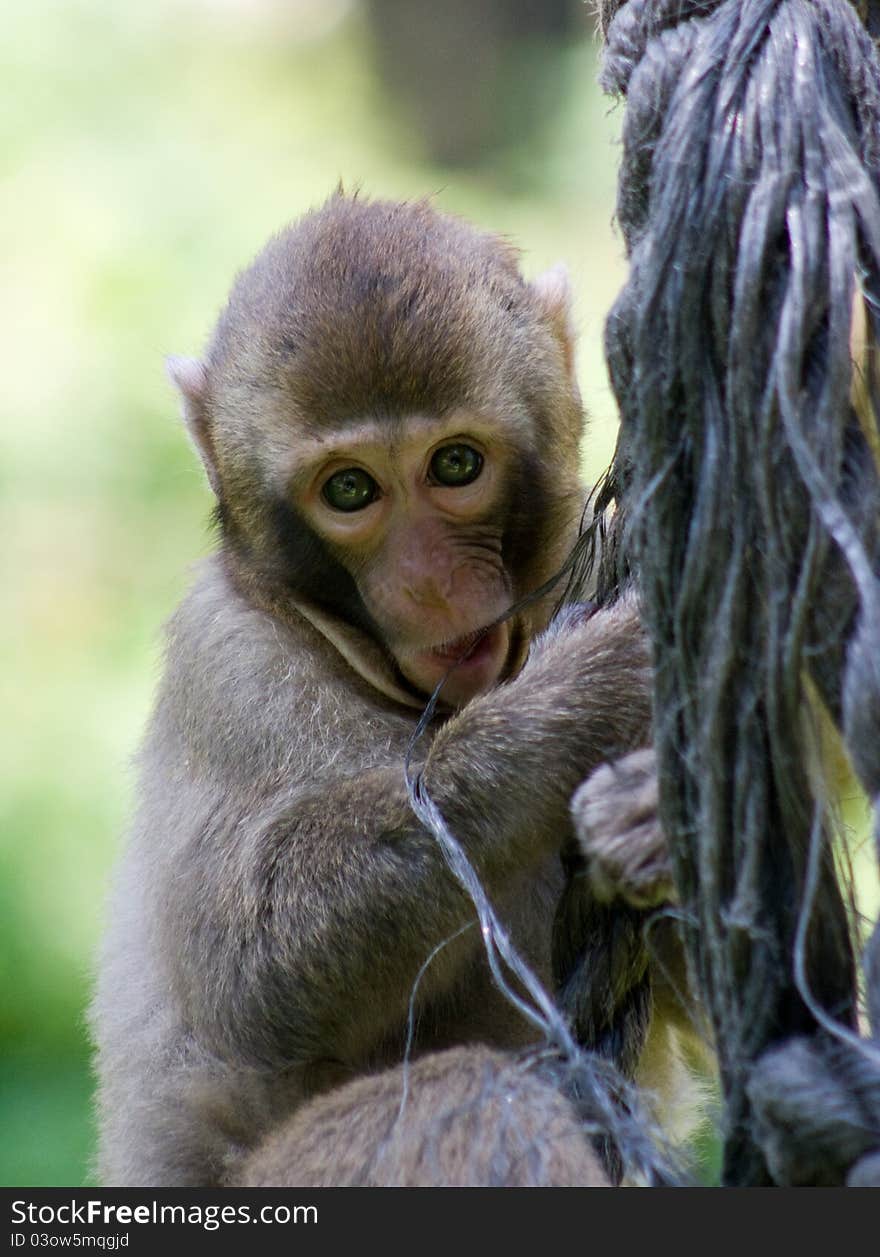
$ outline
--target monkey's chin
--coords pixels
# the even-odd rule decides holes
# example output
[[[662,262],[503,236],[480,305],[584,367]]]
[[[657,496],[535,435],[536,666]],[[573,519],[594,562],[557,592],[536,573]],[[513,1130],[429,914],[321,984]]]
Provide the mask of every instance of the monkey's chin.
[[[483,636],[471,634],[438,647],[415,652],[400,659],[399,665],[403,674],[409,682],[427,694],[431,694],[439,683],[444,681],[439,698],[448,706],[459,708],[476,696],[489,690],[502,678],[510,650],[510,630],[506,622],[486,630]]]

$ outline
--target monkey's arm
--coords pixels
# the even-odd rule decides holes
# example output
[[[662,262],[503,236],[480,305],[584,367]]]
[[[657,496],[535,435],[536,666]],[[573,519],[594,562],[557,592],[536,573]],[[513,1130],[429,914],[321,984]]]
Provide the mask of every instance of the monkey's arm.
[[[183,727],[183,757],[200,779],[189,787],[199,795],[198,813],[161,893],[174,897],[164,942],[178,996],[201,1038],[220,1053],[239,1052],[257,1063],[325,1058],[355,1059],[405,1018],[414,978],[431,949],[473,919],[472,908],[446,868],[435,840],[421,829],[408,807],[403,780],[402,739],[373,714],[371,730],[359,729],[357,710],[348,728],[337,709],[332,730],[316,717],[304,732],[291,717],[280,733],[321,745],[326,766],[290,784],[275,757],[281,740],[270,696],[240,685],[226,688],[228,728],[249,727],[249,742],[238,748],[241,774],[253,776],[250,792],[241,798],[241,782],[229,783],[211,762],[224,748],[220,731]],[[621,607],[559,633],[540,650],[516,680],[472,702],[437,733],[423,769],[425,783],[492,895],[508,894],[562,843],[571,792],[595,765],[644,741],[650,717],[649,682],[645,648],[634,611]],[[426,996],[447,989],[479,943],[474,936],[439,953],[423,983]],[[190,708],[203,719],[220,718],[212,703],[196,693]],[[259,660],[251,665],[257,678],[267,669]],[[254,625],[245,636],[254,657]],[[236,635],[225,632],[229,649],[236,650]]]
[[[650,734],[651,682],[646,646],[634,602],[625,601],[586,620],[576,607],[563,614],[536,644],[526,668],[516,680],[471,703],[437,733],[423,776],[428,790],[455,833],[466,840],[469,853],[490,883],[496,860],[503,865],[541,857],[549,849],[559,849],[569,828],[569,804],[575,789],[595,767],[643,744]]]
[[[572,796],[571,810],[576,839],[586,861],[591,891],[602,903],[624,903],[643,912],[652,965],[655,1019],[683,1033],[693,1054],[708,1068],[708,1024],[689,977],[674,912],[667,915],[662,909],[677,902],[668,844],[659,819],[657,767],[654,747],[646,747],[597,768]]]

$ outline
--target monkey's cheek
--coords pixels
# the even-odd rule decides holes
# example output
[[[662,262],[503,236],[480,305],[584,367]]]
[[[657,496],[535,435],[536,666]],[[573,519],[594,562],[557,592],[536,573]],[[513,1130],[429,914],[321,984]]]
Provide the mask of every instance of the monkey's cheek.
[[[404,676],[420,690],[430,694],[442,680],[440,696],[448,706],[460,707],[475,697],[492,689],[504,672],[510,647],[509,626],[505,623],[493,627],[480,640],[466,658],[462,659],[452,651],[429,650],[420,652],[398,661]]]

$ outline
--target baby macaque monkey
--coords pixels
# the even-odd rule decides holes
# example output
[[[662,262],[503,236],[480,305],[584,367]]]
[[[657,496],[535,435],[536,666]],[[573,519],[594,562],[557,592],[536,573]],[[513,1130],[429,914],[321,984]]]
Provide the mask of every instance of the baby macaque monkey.
[[[554,595],[499,618],[560,568],[576,536],[583,500],[578,468],[583,416],[575,379],[565,277],[557,271],[527,284],[508,244],[421,204],[376,203],[339,194],[274,238],[236,282],[203,362],[172,359],[168,367],[216,499],[220,551],[205,562],[169,627],[164,675],[142,750],[138,813],[115,879],[92,1016],[98,1051],[101,1181],[132,1186],[605,1182],[604,1174],[565,1099],[546,1081],[508,1088],[514,1053],[534,1041],[535,1031],[493,986],[471,904],[407,802],[403,759],[428,696],[442,680],[441,705],[417,751],[423,783],[464,849],[521,954],[549,986],[552,922],[564,881],[560,852],[571,839],[570,797],[597,766],[646,744],[650,733],[650,676],[645,642],[631,601],[546,628]]]

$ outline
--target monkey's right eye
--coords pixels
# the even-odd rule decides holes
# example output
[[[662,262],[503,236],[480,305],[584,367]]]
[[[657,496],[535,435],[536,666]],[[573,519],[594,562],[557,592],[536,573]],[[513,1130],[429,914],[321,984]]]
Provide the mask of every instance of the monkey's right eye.
[[[324,499],[335,511],[352,512],[363,509],[373,501],[378,494],[378,486],[375,480],[366,472],[359,468],[354,467],[341,470],[330,477],[324,485],[321,492]]]

